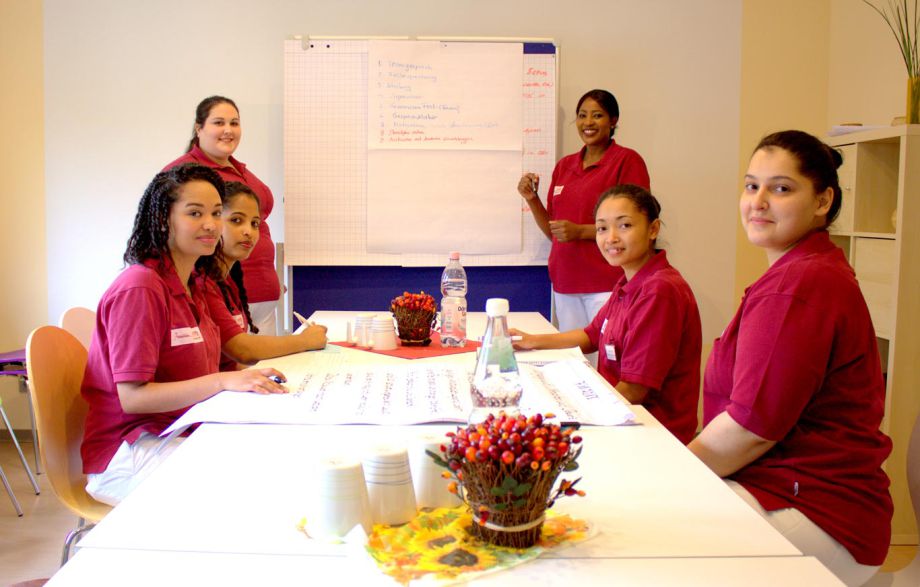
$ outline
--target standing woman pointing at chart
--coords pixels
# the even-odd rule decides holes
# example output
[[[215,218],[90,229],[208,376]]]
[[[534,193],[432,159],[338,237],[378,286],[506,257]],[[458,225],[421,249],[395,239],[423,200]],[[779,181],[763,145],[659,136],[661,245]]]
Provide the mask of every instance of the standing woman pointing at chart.
[[[209,96],[197,105],[192,137],[185,154],[163,168],[168,169],[180,164],[192,162],[214,169],[224,181],[236,181],[244,184],[254,191],[259,200],[261,217],[260,238],[248,259],[242,262],[245,278],[245,287],[249,295],[249,306],[253,323],[261,334],[277,335],[276,307],[281,291],[275,268],[274,247],[267,220],[274,206],[274,200],[271,190],[239,161],[233,155],[239,144],[242,133],[239,110],[233,100],[222,96]]]
[[[584,94],[578,102],[576,110],[576,127],[584,145],[581,150],[562,158],[556,165],[547,191],[545,208],[539,196],[540,179],[537,174],[526,172],[518,183],[518,191],[528,204],[538,226],[552,242],[548,265],[557,327],[563,332],[584,327],[591,321],[607,300],[614,285],[623,274],[622,268],[610,266],[603,258],[595,242],[596,231],[593,212],[599,196],[609,188],[622,184],[633,184],[649,189],[649,175],[644,161],[638,153],[616,143],[613,137],[619,116],[619,108],[616,98],[605,90],[595,89]]]

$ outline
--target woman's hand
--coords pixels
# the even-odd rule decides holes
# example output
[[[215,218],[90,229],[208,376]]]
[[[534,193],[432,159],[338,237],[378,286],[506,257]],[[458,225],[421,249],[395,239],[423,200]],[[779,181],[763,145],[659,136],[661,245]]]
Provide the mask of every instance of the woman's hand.
[[[518,191],[523,198],[528,201],[538,198],[539,175],[537,174],[528,172],[522,175],[518,185]]]
[[[535,336],[513,328],[509,328],[509,334],[512,336],[520,337],[519,341],[512,339],[512,345],[515,350],[532,350],[538,348]]]
[[[302,341],[304,350],[316,350],[325,348],[327,341],[327,326],[309,323],[309,325],[296,335]]]
[[[577,224],[567,220],[549,220],[549,228],[552,235],[557,241],[562,242],[594,238],[594,226]],[[590,235],[587,228],[591,229]]]
[[[281,384],[287,380],[282,373],[272,368],[261,368],[259,369],[247,369],[236,371],[220,373],[220,388],[226,390],[258,393],[263,394],[285,393],[289,391]],[[273,377],[277,378],[280,383],[272,379]]]

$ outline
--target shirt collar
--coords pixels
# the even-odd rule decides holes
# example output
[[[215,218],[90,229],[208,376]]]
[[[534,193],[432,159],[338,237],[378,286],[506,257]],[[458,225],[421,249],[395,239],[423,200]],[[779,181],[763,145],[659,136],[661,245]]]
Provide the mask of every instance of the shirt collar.
[[[804,237],[771,266],[770,270],[783,266],[796,260],[815,253],[824,252],[831,249],[836,246],[830,240],[827,230],[822,228],[811,232]]]
[[[611,136],[611,140],[601,159],[596,163],[589,166],[588,169],[598,166],[604,165],[609,158],[613,157],[613,152],[616,145],[615,139]],[[585,154],[586,154],[587,146],[583,146],[579,153],[579,161],[583,163]]]
[[[195,144],[190,153],[194,159],[203,165],[215,169],[220,169],[229,170],[243,177],[246,171],[246,165],[232,156],[228,157],[230,165],[224,166],[215,162],[206,155],[201,149],[199,145]]]
[[[667,267],[669,264],[667,260],[666,251],[662,250],[656,250],[655,254],[647,261],[633,277],[631,280],[626,281],[626,275],[622,276],[618,284],[624,293],[629,293],[641,287],[643,282],[660,269]]]

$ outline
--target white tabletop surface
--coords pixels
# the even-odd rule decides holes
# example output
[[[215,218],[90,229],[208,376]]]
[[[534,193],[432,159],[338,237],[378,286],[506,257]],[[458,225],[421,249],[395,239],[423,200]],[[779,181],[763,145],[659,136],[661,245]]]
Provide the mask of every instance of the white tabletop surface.
[[[376,443],[410,442],[417,436],[451,430],[452,426],[303,426],[206,424],[200,427],[171,457],[81,541],[81,554],[72,565],[90,565],[107,551],[123,551],[112,564],[116,566],[134,557],[155,562],[160,554],[195,559],[196,569],[232,569],[251,559],[256,567],[298,568],[306,558],[314,572],[358,573],[362,567],[348,562],[349,546],[320,543],[309,539],[295,527],[306,510],[313,461],[333,455],[361,456]],[[748,585],[764,576],[758,569],[787,569],[816,579],[797,584],[832,584],[813,561],[798,556],[802,554],[738,497],[641,407],[636,407],[638,426],[583,427],[584,447],[579,470],[587,497],[559,499],[554,509],[591,521],[599,531],[595,537],[498,576],[506,579],[542,568],[559,576],[570,576],[584,585],[590,573],[616,570],[636,579],[623,584],[668,584],[671,576],[689,585],[691,571],[713,579],[705,584],[738,584],[732,578],[744,577]],[[330,324],[330,341],[345,318],[321,312],[312,318]],[[537,314],[519,322],[534,331],[551,326]],[[224,568],[221,555],[243,555]],[[393,359],[365,352],[368,361]],[[666,566],[642,559],[673,559]],[[70,564],[60,574],[62,581],[68,577]],[[477,316],[470,317],[472,334]],[[257,561],[273,560],[270,566]]]
[[[182,585],[261,585],[282,586],[325,585],[397,585],[373,569],[359,564],[343,565],[339,559],[306,556],[250,555],[122,550],[82,549],[46,586],[53,587],[90,584],[99,587]],[[537,559],[510,572],[497,573],[477,581],[478,585],[568,585],[587,587],[596,585],[645,586],[717,587],[721,586],[772,587],[779,585],[806,585],[810,587],[838,587],[844,585],[813,557],[755,557],[716,559],[705,558],[552,560]]]

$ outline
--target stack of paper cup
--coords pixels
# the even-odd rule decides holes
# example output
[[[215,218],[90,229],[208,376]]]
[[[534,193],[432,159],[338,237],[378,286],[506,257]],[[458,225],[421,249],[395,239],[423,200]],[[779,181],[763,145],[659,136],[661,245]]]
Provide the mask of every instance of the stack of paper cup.
[[[315,538],[332,539],[343,537],[357,525],[361,525],[368,534],[372,528],[372,519],[364,473],[361,462],[338,458],[329,458],[319,462],[317,468],[315,491],[307,511],[307,532]]]
[[[440,447],[446,440],[443,435],[432,434],[419,437],[413,444],[410,456],[413,481],[418,508],[456,507],[462,503],[458,496],[449,492],[447,488],[450,481],[441,475],[448,470],[438,465],[425,451],[429,451],[442,457],[444,453],[440,452]]]
[[[362,313],[357,315],[355,319],[354,338],[354,343],[360,347],[366,347],[370,346],[372,339],[372,325],[376,316],[374,313]]]
[[[372,336],[368,346],[372,346],[376,350],[392,350],[397,348],[397,338],[393,318],[390,314],[385,316],[378,316],[374,318],[371,328]]]
[[[375,523],[391,525],[405,524],[415,517],[417,513],[415,496],[406,448],[387,446],[379,446],[363,462],[366,477],[371,514]]]

